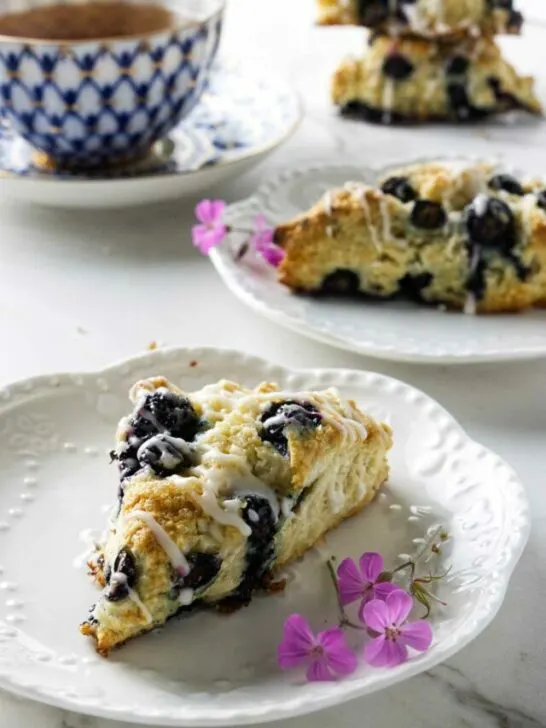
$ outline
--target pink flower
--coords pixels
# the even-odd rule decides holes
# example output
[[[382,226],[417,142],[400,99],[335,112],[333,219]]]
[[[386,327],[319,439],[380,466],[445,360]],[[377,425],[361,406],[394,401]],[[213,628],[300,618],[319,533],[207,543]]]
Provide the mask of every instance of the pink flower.
[[[354,672],[357,666],[357,658],[345,642],[344,634],[341,629],[333,629],[321,632],[315,636],[308,623],[301,615],[293,614],[285,621],[283,640],[278,648],[278,664],[283,669],[290,669],[303,664],[307,665],[306,677],[310,681],[331,681]]]
[[[278,267],[284,257],[284,250],[278,246],[273,242],[274,232],[274,228],[267,226],[264,215],[257,215],[255,219],[255,227],[250,239],[251,245],[271,266]]]
[[[363,608],[363,620],[368,628],[379,635],[367,642],[364,648],[364,659],[371,665],[378,667],[395,667],[408,659],[408,646],[423,653],[430,647],[432,640],[432,630],[429,623],[424,620],[419,620],[412,623],[405,623],[413,605],[413,601],[410,595],[401,589],[396,589],[387,596],[385,601],[377,599],[368,602]]]
[[[201,224],[193,226],[192,231],[192,237],[193,245],[199,249],[203,254],[208,255],[211,249],[220,243],[225,237],[228,230],[222,219],[226,205],[225,201],[219,200],[210,200],[206,199],[199,202],[195,209],[195,214],[198,220]]]
[[[359,615],[361,621],[363,609],[367,602],[373,599],[385,600],[388,595],[398,587],[387,581],[378,581],[383,569],[383,558],[379,553],[369,552],[362,554],[358,566],[352,559],[346,558],[339,566],[337,572],[340,597],[342,605],[345,606],[361,599]]]

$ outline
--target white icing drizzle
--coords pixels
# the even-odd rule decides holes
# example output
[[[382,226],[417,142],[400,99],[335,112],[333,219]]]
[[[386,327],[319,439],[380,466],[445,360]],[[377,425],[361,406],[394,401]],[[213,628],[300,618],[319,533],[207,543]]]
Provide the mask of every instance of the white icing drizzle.
[[[280,512],[282,516],[285,520],[290,520],[295,516],[292,510],[294,503],[294,499],[288,496],[283,498],[282,499],[280,505]]]
[[[372,221],[370,209],[366,195],[367,187],[354,183],[349,182],[345,186],[345,190],[350,191],[353,196],[360,204],[363,210],[366,220],[372,243],[377,251],[381,251],[381,247],[376,228]]]
[[[248,537],[252,532],[250,526],[242,519],[238,513],[232,512],[221,507],[218,501],[217,494],[213,489],[205,489],[202,494],[196,494],[192,496],[196,502],[200,505],[204,512],[220,524],[237,528],[243,536]]]
[[[487,206],[489,198],[486,194],[482,193],[476,196],[472,203],[472,206],[478,216],[483,216],[487,210]]]
[[[394,103],[395,81],[391,79],[385,79],[385,85],[382,96],[383,118],[383,122],[388,125],[392,119],[392,112]]]
[[[188,606],[193,602],[194,596],[194,590],[189,588],[183,588],[180,592],[178,599],[179,603],[184,606]]]
[[[468,290],[464,306],[464,313],[468,315],[475,315],[477,311],[477,305],[476,298],[473,292],[469,291]],[[479,258],[480,254],[478,248],[474,248],[472,251],[472,256],[470,260],[469,268],[470,276],[474,273],[479,262]]]
[[[322,200],[325,212],[329,217],[332,213],[333,193],[330,189],[324,195]]]
[[[115,572],[111,574],[110,583],[119,584],[127,587],[128,591],[129,597],[138,607],[141,611],[149,624],[153,622],[153,618],[150,612],[144,603],[143,603],[138,594],[135,590],[128,586],[128,580],[125,574],[119,572]]]
[[[159,464],[168,469],[173,469],[182,463],[184,458],[190,459],[193,452],[192,447],[183,439],[174,437],[166,434],[154,436],[144,441],[137,451],[137,458],[140,460],[146,450],[152,448],[156,448],[160,451]],[[174,453],[179,452],[179,456]]]
[[[185,556],[163,527],[159,524],[151,514],[140,510],[136,510],[127,515],[125,520],[131,520],[138,519],[145,523],[153,534],[161,548],[165,551],[174,569],[184,576],[188,574],[190,570],[189,564]]]

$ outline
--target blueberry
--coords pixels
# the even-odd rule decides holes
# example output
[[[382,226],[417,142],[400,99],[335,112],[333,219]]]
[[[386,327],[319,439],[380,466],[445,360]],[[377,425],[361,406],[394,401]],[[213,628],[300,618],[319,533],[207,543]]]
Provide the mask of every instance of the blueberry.
[[[189,399],[169,391],[157,391],[146,396],[145,401],[131,421],[132,430],[129,436],[129,440],[133,437],[144,439],[153,435],[166,431],[173,436],[189,441],[193,440],[199,429],[200,422]]]
[[[446,64],[445,69],[445,73],[448,75],[464,75],[467,71],[470,63],[468,58],[460,55],[456,55],[449,59]]]
[[[472,108],[468,98],[466,87],[462,84],[458,83],[448,83],[447,90],[451,109],[458,120],[465,121],[472,118]]]
[[[114,451],[110,452],[111,461],[116,460],[118,461],[118,465],[121,481],[133,475],[141,469],[141,465],[138,461],[137,454],[137,449],[136,445],[127,445],[123,451],[119,454]]]
[[[500,189],[514,195],[523,196],[525,193],[523,188],[519,182],[512,176],[507,174],[496,174],[489,180],[488,185],[491,189],[500,191]]]
[[[414,301],[423,301],[422,291],[429,286],[433,279],[432,274],[425,272],[417,275],[407,274],[398,281],[399,294],[405,298]]]
[[[484,247],[497,249],[502,252],[510,251],[514,247],[516,240],[516,226],[514,217],[508,205],[502,200],[484,195],[479,195],[465,210],[463,218],[471,243]]]
[[[513,10],[510,14],[507,24],[508,28],[513,32],[519,32],[522,27],[524,22],[524,18],[521,12]]]
[[[336,294],[353,295],[359,292],[360,286],[360,279],[357,273],[348,269],[339,268],[324,277],[321,286],[321,292],[328,294]]]
[[[385,59],[383,66],[383,74],[389,78],[399,81],[405,80],[413,73],[414,67],[412,63],[404,55],[397,53],[392,53]]]
[[[407,178],[399,176],[393,176],[386,180],[380,189],[386,194],[392,195],[400,200],[401,202],[406,203],[415,200],[418,196],[416,190],[412,187]]]
[[[175,579],[175,589],[180,590],[186,588],[194,590],[198,590],[202,589],[212,582],[216,577],[220,570],[222,562],[215,554],[196,553],[189,553],[186,558],[190,567],[190,571],[186,576],[182,577],[177,576]]]
[[[149,466],[159,477],[165,477],[182,469],[192,465],[192,460],[189,446],[183,440],[164,434],[160,434],[152,437],[143,443],[138,450],[137,458],[138,456],[139,467]]]
[[[264,577],[275,556],[275,537],[278,525],[278,520],[271,507],[269,500],[257,494],[248,494],[243,499],[242,519],[251,527],[251,533],[247,540],[245,559],[246,563],[241,581],[235,593],[223,601],[223,608],[239,607],[249,603],[255,588],[259,587]]]
[[[537,206],[542,209],[546,211],[546,189],[543,190],[537,193]]]
[[[118,554],[115,560],[108,579],[109,585],[105,593],[105,597],[110,601],[119,601],[129,596],[129,590],[133,588],[137,579],[137,571],[134,557],[130,551],[126,549],[122,549]],[[123,577],[118,580],[117,575]]]
[[[489,0],[492,9],[512,10],[513,6],[513,0]]]
[[[322,416],[313,404],[309,402],[286,401],[273,403],[267,407],[260,418],[263,426],[259,435],[263,441],[271,443],[279,453],[285,457],[288,455],[288,443],[284,431],[286,427],[294,427],[304,430],[316,429],[322,421]]]
[[[360,24],[368,27],[372,27],[384,23],[389,17],[389,11],[388,0],[358,0],[358,16]]]
[[[439,203],[428,200],[417,200],[413,208],[410,219],[413,226],[425,230],[434,230],[443,227],[447,222],[447,215],[442,205]]]

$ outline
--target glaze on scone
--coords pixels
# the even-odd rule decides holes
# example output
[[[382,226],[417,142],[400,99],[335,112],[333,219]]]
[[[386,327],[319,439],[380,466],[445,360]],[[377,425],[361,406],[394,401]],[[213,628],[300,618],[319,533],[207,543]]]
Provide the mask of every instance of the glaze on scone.
[[[532,78],[520,76],[502,57],[499,49],[493,40],[483,38],[476,40],[465,39],[456,43],[442,44],[420,39],[406,38],[395,41],[385,36],[374,38],[364,58],[345,60],[335,72],[332,83],[332,99],[343,113],[360,116],[369,121],[380,123],[400,123],[451,120],[461,122],[472,121],[518,108],[538,115],[542,111],[540,103],[534,93]]]
[[[159,626],[176,614],[207,605],[229,610],[249,603],[254,590],[275,575],[278,569],[304,554],[328,531],[369,503],[388,476],[386,455],[391,445],[391,430],[362,413],[354,402],[341,399],[335,390],[285,393],[268,383],[251,390],[225,380],[188,395],[161,377],[137,383],[130,394],[135,405],[132,415],[119,424],[117,449],[112,453],[120,468],[119,510],[105,542],[89,566],[96,580],[104,589],[80,631],[95,638],[98,652],[104,654],[131,638]]]
[[[276,229],[275,241],[285,249],[285,257],[279,269],[279,281],[296,292],[323,295],[361,294],[378,299],[408,298],[416,301],[447,305],[470,313],[513,311],[546,304],[546,184],[539,181],[522,182],[509,175],[495,173],[489,165],[454,163],[417,164],[392,172],[375,187],[351,182],[343,188],[329,192],[308,212]]]
[[[340,24],[362,25],[377,31],[396,34],[437,37],[446,37],[463,34],[477,34],[519,33],[523,22],[522,14],[515,9],[511,0],[318,0],[318,22],[325,25]]]

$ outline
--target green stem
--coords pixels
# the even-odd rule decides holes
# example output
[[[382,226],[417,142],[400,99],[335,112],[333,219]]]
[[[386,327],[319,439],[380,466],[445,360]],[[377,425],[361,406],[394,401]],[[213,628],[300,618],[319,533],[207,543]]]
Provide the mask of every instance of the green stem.
[[[335,569],[331,559],[329,558],[326,563],[330,576],[334,585],[340,618],[339,627],[347,627],[363,631],[365,628],[352,622],[347,616],[343,605],[341,601]]]

